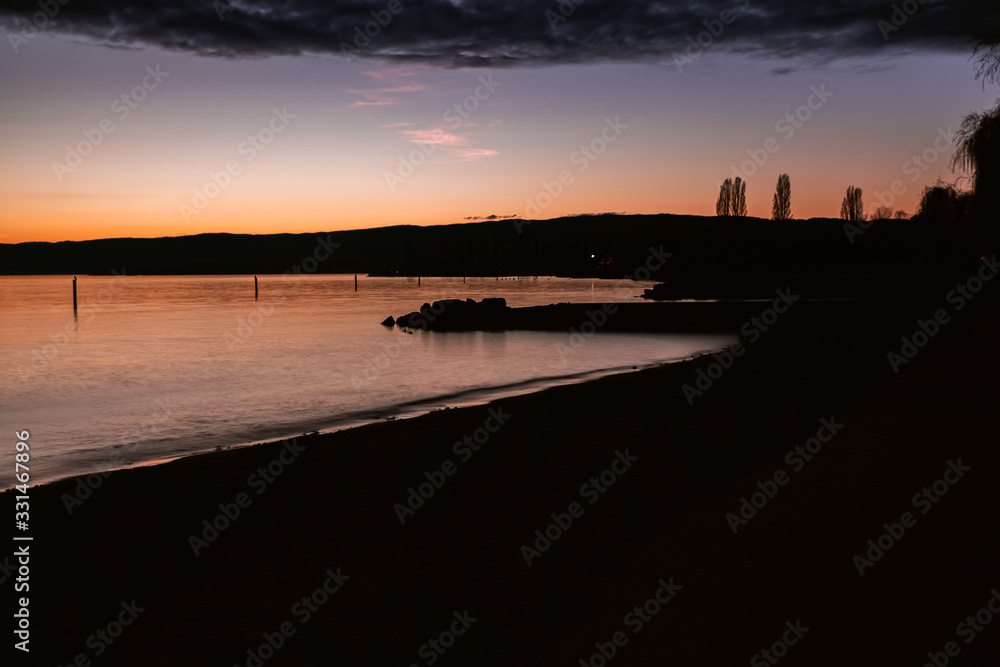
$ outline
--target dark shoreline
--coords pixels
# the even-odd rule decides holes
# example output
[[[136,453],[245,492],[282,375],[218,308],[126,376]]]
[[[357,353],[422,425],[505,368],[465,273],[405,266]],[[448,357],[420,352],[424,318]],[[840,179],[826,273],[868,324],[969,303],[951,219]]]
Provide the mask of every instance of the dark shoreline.
[[[744,662],[780,637],[784,622],[801,618],[810,631],[781,664],[921,664],[951,638],[957,620],[978,610],[1000,580],[1000,540],[990,516],[996,479],[997,332],[996,288],[983,293],[973,337],[957,319],[896,376],[885,357],[941,300],[932,299],[846,318],[789,313],[689,405],[680,388],[717,361],[711,357],[511,398],[490,406],[511,417],[464,462],[455,444],[486,426],[490,408],[468,407],[296,440],[303,448],[258,495],[259,469],[281,460],[282,443],[189,457],[158,466],[116,472],[69,516],[61,502],[73,479],[32,489],[32,661],[67,665],[81,652],[100,665],[247,664],[247,652],[288,621],[295,632],[264,665],[372,665],[428,663],[417,651],[466,609],[477,619],[435,665],[576,665],[622,629],[629,640],[608,664],[650,664],[672,658],[684,665]],[[974,470],[861,579],[850,558],[909,506],[909,495],[939,477],[948,460],[962,457]],[[845,424],[843,432],[735,537],[723,518],[783,463],[784,453],[813,435],[823,418]],[[671,578],[684,588],[637,635],[622,624],[623,615]],[[528,568],[520,549],[576,501],[584,513]],[[448,458],[458,470],[401,526],[395,508]],[[146,610],[98,657],[86,642],[132,599]],[[190,537],[245,493],[252,502],[195,557]],[[608,468],[624,449],[639,459],[589,505],[580,485]],[[338,568],[350,578],[303,624],[293,605],[322,586]],[[1000,632],[990,626],[962,650],[962,665],[999,655]]]
[[[560,376],[547,376],[504,385],[483,387],[396,404],[364,411],[348,413],[330,420],[307,422],[313,429],[306,431],[291,430],[282,435],[269,435],[228,444],[211,446],[187,452],[164,454],[158,458],[134,462],[118,467],[102,467],[98,472],[67,473],[43,482],[36,482],[37,474],[32,475],[31,489],[39,488],[71,479],[85,479],[93,475],[107,477],[120,471],[164,465],[184,458],[260,446],[271,446],[291,440],[321,435],[325,436],[390,421],[419,418],[435,412],[485,406],[502,401],[508,397],[518,397],[541,392],[551,388],[586,383],[611,375],[626,374],[684,362],[711,353],[708,351],[694,354],[689,358],[652,363],[642,367],[637,366],[606,368]],[[0,489],[0,493],[9,492],[12,488]],[[109,463],[108,458],[102,458],[101,463]]]

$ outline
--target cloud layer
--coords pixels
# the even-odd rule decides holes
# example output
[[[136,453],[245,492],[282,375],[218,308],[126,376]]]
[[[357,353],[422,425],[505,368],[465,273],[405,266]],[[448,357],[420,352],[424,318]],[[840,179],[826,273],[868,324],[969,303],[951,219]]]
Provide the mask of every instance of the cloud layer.
[[[700,38],[709,49],[767,57],[835,58],[904,50],[969,52],[977,36],[1000,31],[1000,4],[981,0],[896,0],[896,4],[881,1],[801,0],[693,0],[682,4],[647,0],[311,0],[67,0],[0,0],[0,20],[11,36],[35,29],[86,36],[111,45],[149,45],[219,57],[255,57],[312,53],[449,67],[538,65],[606,61],[673,61],[676,56],[699,53],[692,43]]]

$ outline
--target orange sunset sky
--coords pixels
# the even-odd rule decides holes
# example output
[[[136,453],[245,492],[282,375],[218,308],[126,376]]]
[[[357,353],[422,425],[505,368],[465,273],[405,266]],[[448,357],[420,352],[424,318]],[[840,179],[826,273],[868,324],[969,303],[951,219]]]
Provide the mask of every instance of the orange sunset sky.
[[[0,240],[4,243],[182,235],[206,232],[272,233],[459,222],[467,216],[506,215],[541,218],[588,212],[712,214],[719,183],[756,154],[764,164],[745,171],[750,214],[767,218],[778,174],[790,174],[795,217],[836,217],[847,185],[862,187],[868,208],[898,180],[903,192],[892,204],[913,213],[920,191],[940,178],[952,182],[950,137],[968,111],[989,107],[993,96],[977,82],[967,54],[897,54],[878,61],[847,59],[777,70],[777,60],[707,53],[681,72],[670,62],[570,64],[512,68],[454,68],[348,60],[332,55],[210,58],[153,47],[112,49],[77,38],[40,34],[0,61],[4,93],[1,129],[6,160],[0,161]],[[551,202],[543,194],[562,174],[565,184]]]

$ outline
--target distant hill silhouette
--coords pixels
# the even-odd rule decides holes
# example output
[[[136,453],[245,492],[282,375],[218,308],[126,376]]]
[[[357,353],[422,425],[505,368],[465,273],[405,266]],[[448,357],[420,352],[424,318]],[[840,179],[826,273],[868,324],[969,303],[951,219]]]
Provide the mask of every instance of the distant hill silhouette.
[[[653,246],[673,255],[652,279],[720,283],[752,280],[756,276],[767,285],[773,276],[856,276],[949,271],[980,250],[974,240],[960,238],[952,231],[936,234],[928,222],[885,220],[875,222],[851,243],[840,219],[776,220],[706,216],[601,214],[568,217],[541,221],[501,220],[424,227],[410,226],[302,234],[207,234],[149,239],[125,238],[73,242],[0,244],[0,273],[10,275],[39,274],[107,274],[124,269],[127,274],[256,274],[283,273],[326,255],[323,245],[340,244],[325,261],[305,264],[305,273],[368,273],[376,275],[473,276],[551,275],[613,278],[630,277],[645,263]]]

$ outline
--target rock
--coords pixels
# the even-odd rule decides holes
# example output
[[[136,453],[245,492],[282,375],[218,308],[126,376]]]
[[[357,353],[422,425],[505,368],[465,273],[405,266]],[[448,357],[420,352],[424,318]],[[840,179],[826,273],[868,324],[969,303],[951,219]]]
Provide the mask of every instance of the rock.
[[[471,299],[448,299],[436,301],[432,304],[424,303],[419,311],[402,315],[395,320],[395,324],[403,328],[413,328],[444,331],[483,329],[503,329],[508,311],[505,298],[488,298],[478,303]]]
[[[649,300],[669,300],[677,298],[675,294],[671,294],[671,291],[665,283],[660,283],[653,286],[653,288],[644,290],[641,298]]]
[[[415,323],[420,316],[420,314],[416,312],[402,315],[396,318],[396,325],[402,328],[422,328],[417,326]]]
[[[381,322],[382,325],[388,327],[393,327],[395,324],[395,320],[392,316],[388,316],[385,320]]]

